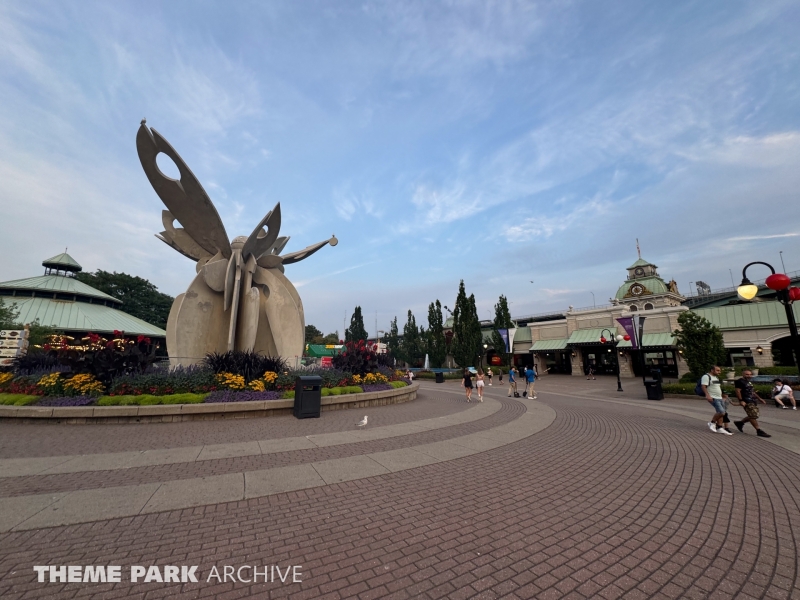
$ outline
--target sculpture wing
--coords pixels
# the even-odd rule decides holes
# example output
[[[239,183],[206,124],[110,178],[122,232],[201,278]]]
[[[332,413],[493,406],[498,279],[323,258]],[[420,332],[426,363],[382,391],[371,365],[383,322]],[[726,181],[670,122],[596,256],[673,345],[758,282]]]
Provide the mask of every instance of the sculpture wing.
[[[284,255],[282,258],[282,265],[290,264],[298,262],[310,256],[330,242],[330,246],[335,246],[338,242],[337,238],[334,235],[331,239],[311,245],[300,251]]]
[[[212,202],[197,179],[179,155],[165,139],[154,129],[149,130],[143,121],[136,135],[137,152],[144,171],[155,191],[174,217],[180,222],[188,236],[207,252],[212,255],[220,252],[226,259],[231,256],[230,243],[223,224]],[[157,167],[156,157],[160,152],[170,157],[177,167],[181,175],[180,181],[165,176]]]
[[[273,210],[268,213],[256,227],[250,235],[242,248],[242,256],[247,257],[250,253],[257,259],[270,251],[278,238],[281,224],[281,214],[280,203],[277,203]],[[267,229],[266,233],[262,228],[266,225]]]

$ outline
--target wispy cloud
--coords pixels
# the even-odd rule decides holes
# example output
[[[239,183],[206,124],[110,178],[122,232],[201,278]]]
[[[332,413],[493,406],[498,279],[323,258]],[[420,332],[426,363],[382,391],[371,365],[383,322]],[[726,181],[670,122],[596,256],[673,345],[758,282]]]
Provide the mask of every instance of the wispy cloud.
[[[772,234],[753,236],[746,236],[727,238],[728,242],[743,241],[766,240],[770,239],[787,238],[796,237],[800,236],[800,233],[786,233],[784,234]]]

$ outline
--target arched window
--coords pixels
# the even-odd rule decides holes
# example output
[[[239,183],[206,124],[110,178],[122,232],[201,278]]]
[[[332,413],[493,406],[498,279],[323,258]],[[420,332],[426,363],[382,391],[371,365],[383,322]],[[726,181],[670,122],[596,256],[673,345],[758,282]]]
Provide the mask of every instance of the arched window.
[[[638,307],[635,305],[630,305],[629,308],[630,311],[638,311]]]
[[[653,304],[649,303],[646,303],[644,306],[644,310],[651,310],[654,308]]]

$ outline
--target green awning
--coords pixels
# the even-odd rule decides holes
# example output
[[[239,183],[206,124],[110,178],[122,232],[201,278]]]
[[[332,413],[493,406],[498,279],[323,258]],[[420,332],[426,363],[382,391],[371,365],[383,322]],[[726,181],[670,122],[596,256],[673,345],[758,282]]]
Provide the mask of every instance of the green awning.
[[[568,339],[564,338],[565,339],[545,340],[535,341],[530,351],[535,352],[548,351],[563,350],[567,348]]]
[[[652,334],[645,333],[643,337],[643,347],[647,348],[664,347],[671,347],[675,346],[675,341],[673,335],[670,333],[650,333]],[[630,341],[623,340],[618,345],[619,348],[630,348],[632,345]]]
[[[581,345],[594,344],[599,345],[601,344],[600,339],[604,330],[607,336],[609,329],[614,333],[617,331],[613,328],[592,328],[594,329],[583,329],[574,331],[567,340],[567,345]]]
[[[306,355],[310,357],[331,357],[339,354],[342,346],[334,345],[324,345],[306,344]]]

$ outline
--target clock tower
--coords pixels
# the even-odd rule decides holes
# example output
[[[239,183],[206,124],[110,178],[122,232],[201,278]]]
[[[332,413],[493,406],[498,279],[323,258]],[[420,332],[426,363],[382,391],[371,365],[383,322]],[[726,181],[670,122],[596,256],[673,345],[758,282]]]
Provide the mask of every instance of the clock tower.
[[[627,280],[618,290],[614,300],[615,304],[627,305],[631,311],[639,311],[670,306],[679,306],[684,299],[677,289],[677,285],[673,279],[668,284],[659,276],[656,265],[640,257],[637,261],[627,268],[628,274]]]

